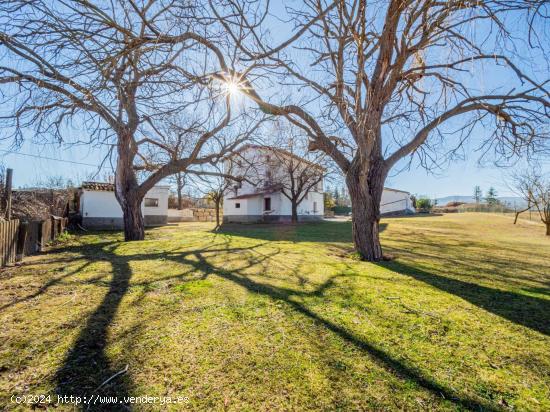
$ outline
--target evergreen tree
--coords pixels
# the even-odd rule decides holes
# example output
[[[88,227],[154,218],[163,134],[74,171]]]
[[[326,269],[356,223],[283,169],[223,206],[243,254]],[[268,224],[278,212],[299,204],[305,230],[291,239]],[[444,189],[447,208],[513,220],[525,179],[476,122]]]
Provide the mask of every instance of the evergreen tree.
[[[474,189],[474,198],[476,203],[480,203],[482,198],[482,191],[479,185],[476,185]]]
[[[492,206],[498,204],[497,193],[496,189],[494,187],[490,187],[486,195],[485,199],[488,204]]]

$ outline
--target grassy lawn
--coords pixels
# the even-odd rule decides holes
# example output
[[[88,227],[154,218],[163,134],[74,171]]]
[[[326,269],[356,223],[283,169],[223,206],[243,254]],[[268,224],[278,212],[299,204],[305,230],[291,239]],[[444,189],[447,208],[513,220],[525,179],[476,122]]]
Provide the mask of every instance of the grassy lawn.
[[[550,238],[545,237],[543,226],[521,221],[515,227],[508,216],[473,214],[384,219],[382,236],[384,249],[396,259],[376,265],[351,259],[350,222],[329,222],[291,226],[230,226],[215,234],[209,223],[189,223],[149,230],[145,242],[123,243],[120,234],[90,234],[74,237],[43,255],[28,258],[22,267],[4,269],[0,276],[0,408],[27,410],[9,401],[12,394],[90,394],[128,396],[188,396],[189,402],[182,405],[130,405],[134,410],[420,410],[550,410]],[[65,405],[55,410],[73,410],[75,406]]]

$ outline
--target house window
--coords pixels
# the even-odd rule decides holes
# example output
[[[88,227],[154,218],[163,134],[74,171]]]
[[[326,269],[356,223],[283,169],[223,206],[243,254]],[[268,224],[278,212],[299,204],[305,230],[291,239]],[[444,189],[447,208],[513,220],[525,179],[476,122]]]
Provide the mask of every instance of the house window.
[[[159,199],[157,198],[145,198],[144,201],[144,206],[147,207],[158,207],[159,205]]]
[[[317,209],[317,202],[313,202],[313,210],[314,214],[316,214],[318,210]]]
[[[235,208],[238,208],[236,209],[240,208],[240,203],[235,203]]]
[[[264,210],[267,211],[271,210],[271,198],[267,197],[269,198],[264,198]]]

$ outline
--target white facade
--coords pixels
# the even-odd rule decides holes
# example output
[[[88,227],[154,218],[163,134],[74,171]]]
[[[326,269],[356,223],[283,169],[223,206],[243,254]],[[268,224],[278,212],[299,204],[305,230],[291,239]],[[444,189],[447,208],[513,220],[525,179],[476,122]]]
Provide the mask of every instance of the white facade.
[[[80,191],[79,203],[80,213],[82,217],[83,227],[96,228],[115,229],[123,227],[123,215],[122,210],[115,196],[114,185],[104,183],[84,182]],[[146,225],[156,225],[167,223],[168,208],[169,186],[156,186],[148,191],[141,206],[142,212]]]
[[[416,213],[412,203],[410,193],[404,191],[388,188],[384,188],[383,192],[380,206],[380,210],[381,214],[402,213]]]
[[[273,182],[279,182],[286,177],[277,158],[285,153],[277,149],[266,148],[251,145],[239,153],[238,159],[229,160],[226,164],[226,171],[230,166],[233,174],[238,176],[240,171],[246,175],[248,181],[233,185],[225,193],[223,205],[224,222],[290,221],[292,213],[292,203]],[[322,179],[305,197],[297,207],[298,220],[320,220],[324,215],[323,184]],[[306,161],[298,159],[298,161],[303,163],[303,167],[316,168],[322,173],[321,168]],[[277,150],[277,156],[273,156],[273,150]],[[231,161],[231,166],[227,164]]]

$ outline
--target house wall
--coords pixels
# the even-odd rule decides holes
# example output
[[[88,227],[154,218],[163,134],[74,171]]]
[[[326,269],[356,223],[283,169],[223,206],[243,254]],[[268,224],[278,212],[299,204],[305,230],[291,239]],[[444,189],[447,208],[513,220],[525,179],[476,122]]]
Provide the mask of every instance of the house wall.
[[[123,213],[113,191],[99,191],[83,189],[80,196],[80,210],[83,220],[83,225],[85,228],[108,229],[118,229],[123,228]],[[141,207],[144,218],[145,224],[149,226],[167,224],[169,186],[155,186],[146,194],[145,198],[154,198],[158,199],[158,207],[147,207],[142,203]]]
[[[324,201],[322,193],[314,192],[309,192],[307,195],[298,206],[298,216],[324,217]],[[292,204],[290,200],[285,196],[281,194],[281,206],[279,212],[282,216],[283,215],[291,216],[292,210]],[[314,211],[314,202],[316,202],[317,211]]]
[[[381,214],[387,214],[400,212],[404,212],[408,213],[410,212],[414,213],[414,208],[412,207],[412,203],[410,199],[410,194],[406,192],[397,191],[388,189],[384,189],[382,196],[381,204],[380,208],[381,210]]]
[[[260,221],[263,213],[263,197],[258,196],[252,198],[224,200],[223,207],[223,222],[255,222]],[[240,208],[235,207],[236,203],[240,203]]]
[[[167,216],[169,191],[170,187],[168,186],[155,186],[147,192],[145,198],[155,198],[159,199],[158,207],[146,207],[142,202],[142,211],[145,216]]]
[[[287,176],[276,164],[277,160],[271,152],[255,148],[250,148],[240,153],[241,168],[233,163],[232,175],[246,174],[250,182],[244,181],[236,188],[229,188],[225,194],[223,210],[224,214],[224,222],[249,222],[272,221],[291,221],[291,201],[281,193],[259,194],[255,196],[238,199],[231,199],[234,197],[253,194],[262,190],[263,182],[267,175],[267,170],[270,170],[273,181],[280,181]],[[299,220],[312,220],[321,219],[324,215],[323,185],[320,181],[317,191],[308,193],[307,199],[303,200],[298,207]],[[272,213],[264,213],[264,197],[270,197]],[[271,165],[268,166],[265,158],[268,154],[271,159]],[[229,161],[226,161],[225,170],[229,171]],[[317,202],[317,210],[314,214],[314,202]],[[235,207],[235,203],[240,203],[240,209]],[[312,167],[307,164],[303,167]]]
[[[233,222],[260,222],[283,221],[290,221],[292,206],[290,200],[280,193],[271,193],[273,194],[260,195],[243,199],[226,199],[224,202],[224,222],[228,223]],[[308,193],[308,199],[303,200],[298,207],[298,215],[300,221],[319,220],[323,218],[324,214],[323,193]],[[271,205],[272,213],[264,213],[264,198],[271,197]],[[313,202],[317,202],[317,210],[314,214]],[[241,208],[235,208],[235,203],[241,203]]]

